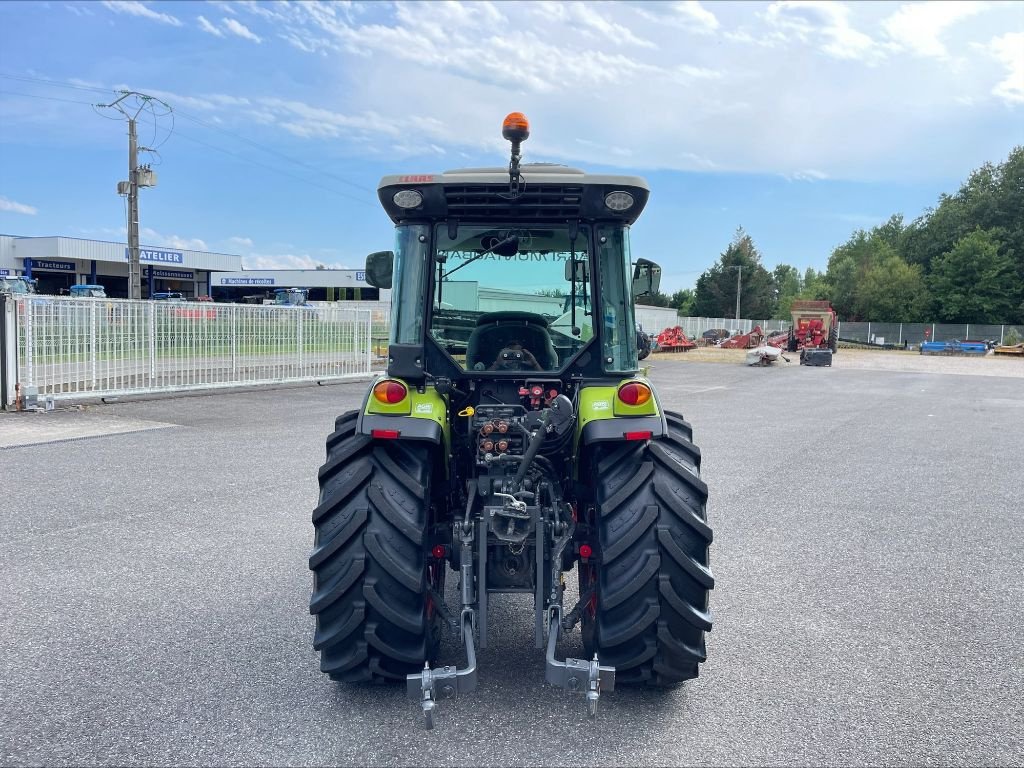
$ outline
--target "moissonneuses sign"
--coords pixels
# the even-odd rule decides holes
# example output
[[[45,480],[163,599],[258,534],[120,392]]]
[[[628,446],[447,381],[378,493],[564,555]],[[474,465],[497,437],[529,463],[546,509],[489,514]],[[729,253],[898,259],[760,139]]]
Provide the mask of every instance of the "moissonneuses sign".
[[[140,261],[144,261],[156,263],[168,263],[183,264],[183,252],[174,251],[140,248]],[[125,258],[127,261],[130,257],[128,247],[125,250]]]

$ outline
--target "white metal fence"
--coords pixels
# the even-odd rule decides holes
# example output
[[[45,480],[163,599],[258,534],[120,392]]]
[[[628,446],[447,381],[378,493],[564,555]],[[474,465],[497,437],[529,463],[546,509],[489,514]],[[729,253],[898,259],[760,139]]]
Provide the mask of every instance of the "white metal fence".
[[[373,353],[374,311],[333,304],[302,307],[219,304],[203,302],[168,302],[24,296],[6,300],[3,327],[5,348],[3,405],[12,406],[17,389],[24,396],[32,393],[57,399],[213,388],[272,383],[340,379],[370,375],[376,363]]]

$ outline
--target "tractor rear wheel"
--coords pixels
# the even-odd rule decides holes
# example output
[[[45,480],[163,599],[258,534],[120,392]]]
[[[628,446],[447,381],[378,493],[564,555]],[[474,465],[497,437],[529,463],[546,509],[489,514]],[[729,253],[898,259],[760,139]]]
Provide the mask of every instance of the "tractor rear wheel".
[[[428,444],[405,441],[377,441],[356,432],[357,412],[351,411],[337,418],[335,431],[327,438],[327,461],[319,470],[320,502],[312,514],[316,537],[308,565],[315,575],[309,611],[317,617],[313,648],[320,651],[321,670],[336,680],[352,682],[400,679],[419,670],[436,655],[440,633],[440,616],[432,604],[428,584],[444,566],[427,559],[427,529],[430,522],[433,457]]]
[[[797,341],[795,333],[793,329],[790,329],[787,339],[787,352],[797,352]]]
[[[838,328],[834,325],[829,329],[828,342],[828,346],[834,355],[838,352]]]
[[[713,533],[706,520],[707,487],[699,478],[700,450],[692,443],[692,429],[680,414],[667,412],[669,435],[648,443],[632,442],[597,444],[590,470],[596,487],[597,556],[593,564],[580,563],[581,595],[590,595],[582,617],[582,633],[586,654],[597,653],[602,663],[616,666],[617,682],[669,686],[698,675],[698,665],[705,660],[705,633],[711,629],[712,621],[707,596],[714,584],[708,552]]]

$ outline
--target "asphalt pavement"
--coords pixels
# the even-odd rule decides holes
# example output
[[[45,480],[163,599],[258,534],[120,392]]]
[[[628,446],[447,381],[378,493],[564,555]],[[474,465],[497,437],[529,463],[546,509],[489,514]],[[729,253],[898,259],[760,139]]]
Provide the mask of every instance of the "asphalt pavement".
[[[318,469],[334,416],[358,403],[366,384],[301,387],[148,400],[37,414],[0,414],[0,530],[0,763],[79,765],[877,765],[1024,764],[1024,480],[1024,387],[1019,379],[853,370],[658,361],[651,372],[663,399],[693,422],[711,495],[714,628],[701,678],[669,691],[620,689],[603,697],[597,721],[587,720],[583,700],[543,684],[543,655],[532,643],[532,600],[512,595],[494,600],[490,648],[480,654],[479,691],[440,705],[433,732],[422,731],[418,707],[394,686],[342,686],[321,675],[311,642],[309,554]],[[572,633],[561,652],[580,655],[579,633]],[[459,661],[458,647],[449,642],[444,660]]]

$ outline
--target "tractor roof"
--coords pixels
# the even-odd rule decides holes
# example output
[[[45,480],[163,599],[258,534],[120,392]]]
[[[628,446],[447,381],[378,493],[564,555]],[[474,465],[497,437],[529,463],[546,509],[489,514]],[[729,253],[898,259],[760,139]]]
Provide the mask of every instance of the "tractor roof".
[[[460,223],[521,222],[525,224],[563,222],[571,220],[617,220],[632,224],[643,210],[650,193],[646,181],[640,177],[589,173],[559,164],[534,163],[520,165],[521,178],[518,196],[511,196],[509,170],[505,167],[459,169],[437,174],[385,176],[378,186],[378,197],[393,222],[457,219]],[[604,203],[605,195],[614,191],[627,192],[633,197],[633,205],[624,211],[611,210]],[[401,190],[414,190],[422,194],[422,203],[414,208],[401,208],[394,202],[394,195]]]

